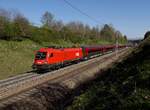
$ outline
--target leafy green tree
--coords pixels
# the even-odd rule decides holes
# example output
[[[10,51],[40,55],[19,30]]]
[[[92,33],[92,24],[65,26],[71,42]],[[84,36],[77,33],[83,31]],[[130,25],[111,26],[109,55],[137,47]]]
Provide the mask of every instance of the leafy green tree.
[[[107,40],[112,42],[113,40],[114,37],[115,39],[115,32],[114,28],[107,24],[105,24],[101,31],[101,35],[104,40]]]
[[[16,38],[23,37],[29,37],[31,33],[30,32],[30,24],[28,20],[26,19],[28,18],[26,18],[22,15],[20,13],[16,13],[16,14],[13,20],[14,28],[14,33],[16,34],[14,34]]]
[[[8,33],[10,21],[10,15],[8,11],[3,9],[0,9],[0,38],[3,39],[7,39],[9,34],[8,35],[9,31]]]

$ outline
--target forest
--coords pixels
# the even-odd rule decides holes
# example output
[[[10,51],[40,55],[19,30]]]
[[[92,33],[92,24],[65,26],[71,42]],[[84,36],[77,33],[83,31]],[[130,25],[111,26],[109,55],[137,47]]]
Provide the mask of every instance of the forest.
[[[49,43],[49,44],[65,46],[65,44],[69,43],[70,45],[71,46],[76,45],[74,46],[82,45],[107,44],[112,44],[116,42],[117,41],[121,44],[126,43],[127,41],[127,36],[122,34],[120,31],[116,30],[115,29],[112,25],[108,24],[104,24],[103,26],[98,26],[92,27],[87,24],[83,24],[82,22],[78,21],[74,21],[66,23],[60,20],[56,20],[54,15],[51,13],[47,11],[41,16],[41,24],[38,24],[30,22],[26,17],[17,10],[11,10],[13,11],[2,9],[0,9],[0,39],[3,40],[9,40],[21,41],[25,39],[29,39],[33,41],[41,44],[45,44]]]

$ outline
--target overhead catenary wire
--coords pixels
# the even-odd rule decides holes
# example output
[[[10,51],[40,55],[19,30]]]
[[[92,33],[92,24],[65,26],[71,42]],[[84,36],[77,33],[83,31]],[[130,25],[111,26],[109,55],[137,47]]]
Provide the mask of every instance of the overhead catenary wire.
[[[64,2],[72,8],[77,11],[81,14],[87,17],[93,21],[99,24],[103,24],[102,23],[93,17],[83,11],[77,7],[72,4],[72,3],[67,0],[63,0]]]
[[[94,22],[98,24],[98,26],[103,25],[103,23],[102,23],[98,20],[92,16],[91,16],[77,7],[71,3],[71,2],[67,0],[62,0],[73,9],[75,10],[84,16],[85,16],[90,19]],[[31,23],[36,26],[41,26],[41,24],[35,23]]]

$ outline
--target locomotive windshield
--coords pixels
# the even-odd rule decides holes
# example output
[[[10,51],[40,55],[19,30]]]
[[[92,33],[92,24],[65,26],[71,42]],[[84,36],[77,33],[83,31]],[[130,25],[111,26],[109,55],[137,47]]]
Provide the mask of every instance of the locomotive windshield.
[[[47,54],[47,52],[37,52],[35,58],[38,59],[45,59]]]

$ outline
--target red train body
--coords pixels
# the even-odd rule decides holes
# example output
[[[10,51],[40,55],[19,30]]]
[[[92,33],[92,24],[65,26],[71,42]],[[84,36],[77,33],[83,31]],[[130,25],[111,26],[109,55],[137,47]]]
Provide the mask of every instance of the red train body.
[[[40,69],[55,68],[56,66],[58,66],[56,67],[61,66],[70,62],[81,60],[83,58],[82,49],[83,48],[64,48],[60,49],[48,48],[41,48],[40,50],[36,52],[35,58],[33,66],[33,68]]]
[[[60,49],[54,48],[42,48],[36,52],[36,53],[33,66],[31,66],[35,69],[39,70],[57,68],[55,67],[60,67],[72,62],[77,62],[82,60],[87,59],[94,55],[101,54],[102,54],[109,51],[113,51],[116,47],[115,45],[106,45],[104,46],[87,46],[79,48],[58,48]],[[121,45],[123,46],[119,45],[121,46],[117,46],[118,49],[126,47],[127,46]]]

